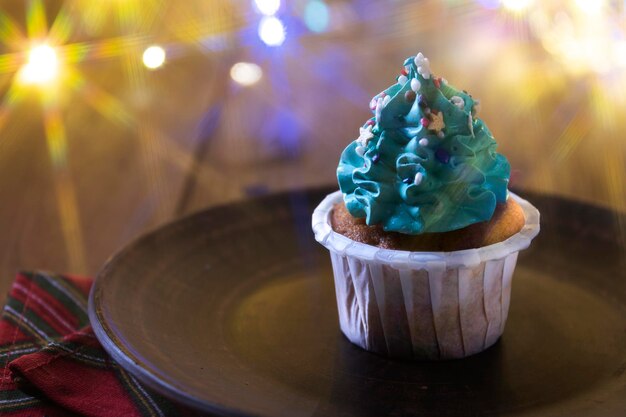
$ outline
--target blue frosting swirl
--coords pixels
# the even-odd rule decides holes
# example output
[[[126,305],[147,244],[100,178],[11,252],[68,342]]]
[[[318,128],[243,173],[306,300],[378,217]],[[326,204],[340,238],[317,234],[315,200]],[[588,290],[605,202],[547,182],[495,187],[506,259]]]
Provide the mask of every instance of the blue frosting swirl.
[[[467,92],[457,90],[442,79],[434,77],[430,72],[428,60],[420,54],[405,61],[405,75],[400,76],[398,82],[373,98],[370,106],[375,116],[362,127],[360,138],[349,144],[342,153],[337,171],[338,182],[348,211],[355,217],[365,218],[368,225],[382,225],[384,230],[412,234],[449,231],[459,229],[474,223],[489,220],[493,214],[497,203],[506,201],[510,167],[506,158],[496,152],[496,142],[485,124],[476,117],[479,103]]]

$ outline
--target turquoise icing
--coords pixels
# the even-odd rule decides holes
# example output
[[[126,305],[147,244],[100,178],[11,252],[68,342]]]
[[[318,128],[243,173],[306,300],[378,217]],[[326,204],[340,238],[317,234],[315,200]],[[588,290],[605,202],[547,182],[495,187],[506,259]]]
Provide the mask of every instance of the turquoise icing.
[[[342,153],[337,171],[338,182],[347,208],[354,217],[365,218],[368,225],[381,224],[384,230],[412,234],[449,231],[459,229],[474,223],[489,220],[493,214],[497,202],[504,202],[507,197],[507,188],[511,167],[503,155],[496,153],[496,142],[486,125],[477,117],[478,103],[472,96],[449,85],[446,81],[429,74],[419,73],[414,56],[405,60],[406,82],[401,76],[399,82],[373,98],[373,103],[386,95],[392,98],[363,127],[370,125],[372,138],[365,143],[361,139],[350,143]],[[445,125],[439,138],[434,120],[441,116]],[[418,80],[421,85],[416,94],[417,98],[412,100],[412,79]],[[422,124],[423,119],[428,119],[430,129]],[[451,100],[459,103],[459,108]]]

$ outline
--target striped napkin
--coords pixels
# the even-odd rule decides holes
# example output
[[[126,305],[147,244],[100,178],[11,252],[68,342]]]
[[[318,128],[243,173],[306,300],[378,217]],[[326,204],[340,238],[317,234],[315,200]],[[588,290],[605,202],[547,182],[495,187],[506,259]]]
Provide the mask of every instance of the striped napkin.
[[[57,275],[40,272],[18,274],[11,288],[0,322],[0,362],[2,369],[0,376],[0,415],[13,417],[38,416],[187,416],[199,414],[175,404],[146,388],[111,359],[101,346],[90,328],[86,309],[89,290],[93,281],[85,278]]]

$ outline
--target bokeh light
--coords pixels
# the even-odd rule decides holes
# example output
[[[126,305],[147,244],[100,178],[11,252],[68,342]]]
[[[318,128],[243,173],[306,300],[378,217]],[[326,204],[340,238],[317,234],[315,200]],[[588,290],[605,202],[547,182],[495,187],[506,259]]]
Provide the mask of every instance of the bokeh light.
[[[275,14],[279,10],[280,6],[280,0],[254,0],[255,5],[259,12],[267,16],[271,16]]]
[[[626,39],[623,29],[623,22],[620,10],[622,6],[614,4],[610,6],[606,1],[598,0],[577,0],[562,4],[558,9],[542,3],[536,3],[528,13],[528,23],[534,35],[541,43],[545,50],[549,53],[570,73],[577,76],[589,74],[621,76],[616,71],[624,66],[624,52]]]
[[[269,17],[265,17],[261,20],[259,24],[258,33],[260,38],[266,45],[271,46],[278,46],[282,45],[285,40],[286,36],[285,29],[284,25],[281,20],[276,17],[273,16]]]
[[[324,156],[340,152],[336,140],[318,140],[315,148],[307,145],[310,138],[350,138],[354,131],[346,127],[371,96],[372,89],[385,85],[389,63],[424,48],[436,56],[437,73],[466,87],[485,102],[485,116],[513,165],[523,173],[518,184],[529,189],[592,200],[626,209],[624,142],[626,98],[626,0],[449,0],[425,2],[398,0],[385,2],[318,0],[272,0],[163,2],[158,0],[59,1],[29,0],[21,4],[10,2],[0,8],[0,72],[4,94],[0,99],[0,131],[5,154],[9,156],[11,141],[30,140],[33,147],[47,144],[58,206],[57,215],[72,270],[81,271],[85,256],[81,231],[85,230],[85,244],[91,239],[89,229],[81,229],[81,216],[91,222],[83,178],[75,178],[84,150],[96,149],[83,138],[100,135],[98,152],[109,152],[107,164],[118,144],[106,134],[106,128],[125,136],[127,128],[142,151],[139,156],[147,174],[144,213],[154,213],[154,219],[166,219],[172,199],[162,197],[177,192],[178,180],[162,185],[174,174],[186,176],[191,166],[200,166],[200,184],[228,183],[210,196],[236,195],[253,181],[273,191],[275,184],[312,185],[324,171],[330,178],[335,167]],[[202,202],[185,190],[176,211]],[[300,154],[307,165],[294,176],[289,159]],[[258,176],[255,161],[271,161],[277,165]],[[40,122],[45,128],[45,143],[30,131]],[[168,76],[149,77],[151,70],[165,67]],[[211,137],[211,153],[195,144]],[[250,172],[239,176],[242,163],[249,163]],[[158,100],[165,92],[172,95],[167,105]],[[201,138],[196,137],[196,124],[204,126]],[[323,91],[334,91],[331,105]],[[80,161],[70,171],[70,156]],[[75,109],[83,109],[90,118],[81,116]],[[136,221],[149,218],[137,213]]]
[[[502,0],[502,6],[506,9],[513,12],[521,12],[527,9],[532,5],[533,1],[534,0]]]
[[[320,33],[326,31],[329,25],[330,16],[328,7],[324,1],[320,0],[311,0],[305,5],[304,16],[304,21],[308,29],[314,32]]]
[[[253,63],[244,62],[240,62],[233,65],[230,71],[230,75],[233,80],[237,83],[243,86],[251,86],[257,83],[262,77],[263,72],[261,68],[257,65]]]
[[[166,57],[166,53],[162,46],[154,45],[149,47],[144,51],[143,56],[143,62],[146,67],[150,69],[156,69],[162,66],[165,62]]]
[[[590,14],[597,14],[601,12],[604,8],[606,4],[606,0],[575,0],[576,5],[584,12]]]
[[[23,84],[45,85],[51,82],[57,78],[59,71],[59,62],[57,54],[54,48],[46,44],[42,44],[34,47],[29,51],[27,63],[22,68],[19,77],[19,81]]]
[[[479,4],[488,9],[497,9],[501,4],[500,0],[476,0]]]

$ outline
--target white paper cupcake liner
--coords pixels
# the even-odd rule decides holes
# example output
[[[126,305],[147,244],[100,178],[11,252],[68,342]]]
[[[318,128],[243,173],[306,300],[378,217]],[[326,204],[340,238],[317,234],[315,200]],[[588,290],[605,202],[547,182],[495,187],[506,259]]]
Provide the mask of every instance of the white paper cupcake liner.
[[[477,353],[494,344],[503,332],[509,308],[512,277],[519,251],[528,247],[531,241],[539,233],[539,211],[528,202],[510,193],[523,209],[526,221],[521,231],[502,242],[481,248],[450,252],[413,252],[383,249],[354,241],[332,230],[330,217],[334,204],[342,202],[342,194],[338,191],[327,196],[313,212],[312,225],[316,240],[329,249],[333,268],[340,326],[341,330],[351,342],[367,350],[391,357],[425,359],[447,359],[460,358]]]

